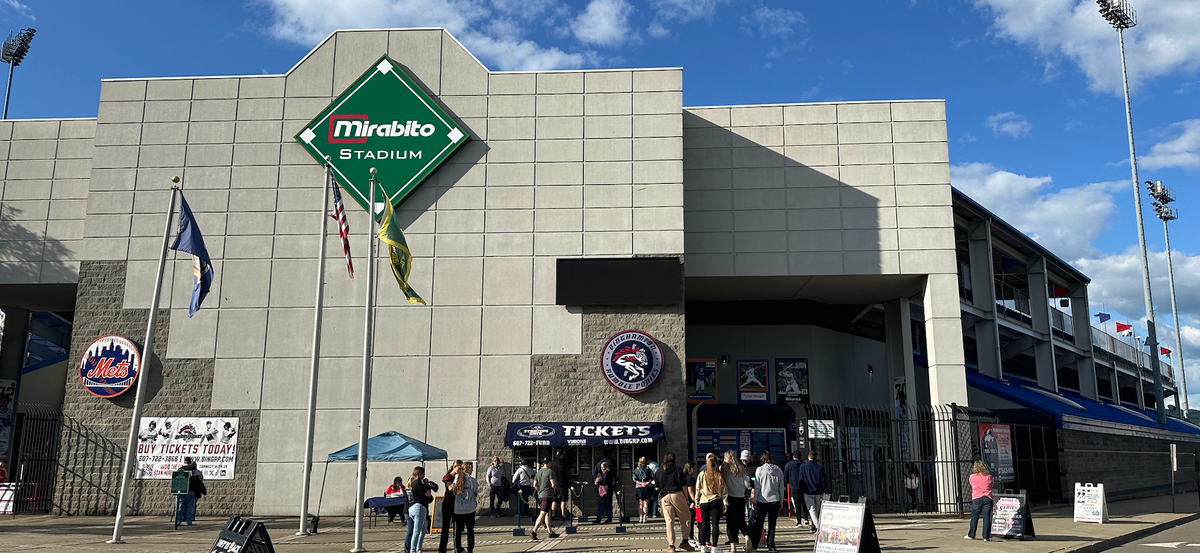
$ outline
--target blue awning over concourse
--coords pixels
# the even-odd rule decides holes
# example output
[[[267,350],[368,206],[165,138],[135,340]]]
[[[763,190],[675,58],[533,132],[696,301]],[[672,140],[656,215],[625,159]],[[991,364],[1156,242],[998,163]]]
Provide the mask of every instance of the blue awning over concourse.
[[[1057,428],[1167,439],[1182,439],[1190,441],[1200,441],[1200,427],[1180,419],[1169,417],[1166,425],[1158,424],[1155,411],[1145,411],[1137,407],[1092,400],[1074,392],[1066,391],[1057,394],[1041,388],[1031,383],[998,380],[975,371],[967,370],[967,383],[971,387],[1054,419]]]

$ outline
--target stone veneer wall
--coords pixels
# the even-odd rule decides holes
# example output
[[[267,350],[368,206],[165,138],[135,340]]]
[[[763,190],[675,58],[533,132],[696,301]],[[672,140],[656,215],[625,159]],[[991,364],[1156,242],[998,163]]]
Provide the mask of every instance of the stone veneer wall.
[[[530,389],[530,407],[484,407],[479,409],[477,477],[483,478],[488,460],[495,455],[506,461],[511,458],[511,450],[503,442],[507,423],[530,421],[573,422],[663,422],[666,441],[660,445],[660,452],[673,451],[686,458],[688,449],[688,428],[684,381],[685,337],[685,319],[683,305],[619,307],[590,307],[582,309],[582,355],[534,355],[531,360]],[[601,372],[601,350],[608,339],[619,332],[631,329],[642,330],[657,339],[664,353],[664,366],[658,382],[647,391],[637,394],[625,394],[608,385]],[[486,492],[481,492],[480,507],[487,505]]]
[[[134,395],[132,391],[110,400],[91,395],[79,383],[71,363],[63,408],[64,426],[59,456],[60,462],[54,498],[55,514],[80,515],[114,515],[121,482],[120,475],[131,420]],[[156,336],[156,353],[149,376],[143,416],[208,416],[239,417],[238,452],[234,480],[209,482],[207,496],[198,503],[199,515],[250,515],[253,508],[260,415],[257,410],[210,410],[214,368],[214,359],[171,359],[161,364],[171,325],[169,309],[161,309]],[[106,334],[119,334],[140,342],[144,339],[148,309],[122,309],[126,278],[126,262],[83,261],[80,268],[71,357],[77,360],[91,340]],[[175,507],[168,480],[135,480],[130,489],[129,513],[145,515],[169,515]]]

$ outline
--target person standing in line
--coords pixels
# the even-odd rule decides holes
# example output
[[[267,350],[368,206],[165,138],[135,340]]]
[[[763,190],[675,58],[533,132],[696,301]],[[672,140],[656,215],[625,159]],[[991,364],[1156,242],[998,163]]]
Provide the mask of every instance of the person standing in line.
[[[782,497],[783,477],[782,470],[773,463],[770,453],[765,451],[760,454],[760,464],[757,468],[754,485],[754,492],[757,514],[752,532],[749,550],[754,551],[762,540],[764,523],[767,527],[766,542],[767,551],[776,552],[775,541],[776,523]]]
[[[441,525],[438,553],[447,553],[448,543],[450,531],[452,527],[455,499],[454,488],[453,484],[456,478],[462,470],[463,462],[460,460],[455,460],[442,479],[445,489],[441,506]]]
[[[612,505],[613,489],[616,481],[614,473],[610,464],[606,461],[601,463],[599,472],[595,479],[595,483],[597,487],[597,511],[595,524],[601,524],[601,516],[605,517],[603,524],[611,524],[612,520]]]
[[[695,539],[696,523],[695,515],[697,506],[696,501],[696,476],[698,469],[694,462],[690,461],[684,464],[683,470],[685,477],[685,488],[687,495],[689,510],[689,514],[692,518],[693,524],[689,531],[687,538],[689,544],[694,547],[699,546]]]
[[[396,476],[391,484],[385,491],[385,498],[405,497],[407,493],[402,476]],[[398,515],[401,523],[405,525],[404,506],[402,505],[384,507],[388,515],[388,523],[391,524]]]
[[[423,540],[429,529],[428,524],[429,508],[434,499],[432,494],[438,490],[438,486],[425,478],[425,472],[423,467],[417,466],[413,470],[407,485],[410,503],[409,508],[408,524],[405,538],[404,553],[422,553]]]
[[[180,520],[184,521],[187,525],[192,525],[194,521],[197,507],[197,500],[207,494],[207,490],[204,482],[203,473],[198,468],[192,457],[184,457],[180,470],[188,471],[189,475],[189,493],[185,494],[181,497],[181,507]]]
[[[653,474],[647,463],[647,459],[644,456],[639,458],[637,466],[633,471],[633,477],[635,484],[635,491],[638,502],[639,514],[639,522],[643,523],[647,522],[647,518],[650,514],[650,505],[653,500],[654,493]]]
[[[518,501],[518,517],[530,516],[528,503],[533,494],[533,478],[535,474],[535,470],[532,466],[532,461],[528,459],[523,459],[521,464],[514,473],[513,480],[513,485],[516,489],[516,493]]]
[[[454,498],[453,514],[455,534],[454,543],[456,553],[463,552],[462,541],[462,536],[465,530],[467,541],[466,553],[473,553],[475,538],[474,528],[477,508],[478,486],[477,480],[473,475],[474,466],[473,462],[466,462],[458,473],[454,482]]]
[[[800,451],[794,451],[791,455],[791,459],[783,466],[783,472],[788,490],[788,496],[793,514],[796,520],[795,528],[801,527],[807,520],[807,510],[804,503],[804,495],[803,486],[799,476],[799,468],[802,464]]]
[[[728,490],[723,472],[724,467],[715,454],[710,452],[706,455],[705,470],[697,479],[697,497],[696,501],[699,506],[701,521],[699,535],[700,553],[719,553],[719,534],[720,518],[725,509],[728,496]]]
[[[669,552],[676,552],[675,537],[675,524],[678,519],[681,529],[682,539],[679,548],[685,551],[696,551],[688,542],[686,537],[691,534],[693,515],[689,508],[689,500],[686,489],[687,480],[684,472],[676,463],[676,458],[674,452],[667,452],[664,456],[663,460],[655,474],[654,482],[660,496],[660,505],[665,521]]]
[[[756,477],[757,465],[757,459],[753,456],[749,450],[742,450],[739,457],[744,466],[747,473],[750,477],[751,483],[751,494],[747,503],[748,513],[748,521],[752,527],[756,517],[756,503],[754,500],[754,492],[753,485]]]
[[[486,472],[486,480],[490,488],[490,516],[493,518],[500,518],[499,510],[506,493],[506,477],[505,470],[499,458],[495,456],[491,459],[491,463]]]
[[[556,538],[560,535],[555,533],[551,526],[551,515],[554,495],[557,484],[548,458],[542,458],[541,467],[535,475],[533,483],[538,496],[539,514],[531,531],[531,537],[533,541],[538,541],[537,530],[544,522],[549,538]]]
[[[968,534],[964,538],[971,540],[975,539],[977,523],[982,520],[982,533],[984,541],[990,541],[991,531],[993,499],[992,495],[993,479],[985,463],[981,460],[977,460],[973,465],[972,474],[968,477],[972,492],[971,516]]]
[[[804,493],[804,504],[809,514],[809,518],[812,523],[809,531],[813,534],[817,534],[820,518],[820,500],[826,492],[826,475],[822,466],[816,462],[816,450],[811,450],[808,455],[808,461],[802,464],[799,470],[799,474]]]
[[[748,537],[746,521],[746,502],[750,487],[750,479],[734,451],[729,450],[724,453],[723,473],[727,490],[727,495],[725,515],[726,519],[726,531],[731,544],[731,553],[736,551],[739,539],[739,532]]]
[[[553,512],[558,512],[560,520],[566,521],[570,521],[573,515],[568,509],[567,505],[570,488],[570,476],[565,452],[560,450],[557,455],[554,462],[551,467],[556,482]]]

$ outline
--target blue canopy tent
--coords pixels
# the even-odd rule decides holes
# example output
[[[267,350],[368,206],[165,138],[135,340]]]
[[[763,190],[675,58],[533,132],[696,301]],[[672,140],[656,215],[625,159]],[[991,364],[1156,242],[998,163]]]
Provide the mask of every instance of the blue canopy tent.
[[[417,461],[422,463],[426,461],[448,459],[446,451],[395,431],[388,431],[367,439],[366,443],[367,455],[367,461],[390,461],[394,462]],[[327,455],[325,467],[325,474],[322,479],[322,489],[319,497],[317,515],[319,515],[328,468],[330,462],[358,461],[359,444],[355,443]]]

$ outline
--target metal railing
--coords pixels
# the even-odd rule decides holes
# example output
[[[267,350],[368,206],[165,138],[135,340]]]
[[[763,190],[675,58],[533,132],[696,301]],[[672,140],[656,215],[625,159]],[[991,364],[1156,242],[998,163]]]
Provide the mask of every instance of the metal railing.
[[[1133,367],[1148,371],[1150,366],[1150,354],[1101,329],[1092,326],[1091,330],[1093,347],[1102,349],[1112,355],[1118,357]],[[1160,355],[1160,367],[1164,378],[1174,383],[1174,376],[1172,364]]]
[[[1073,320],[1072,316],[1060,310],[1054,306],[1054,300],[1050,299],[1051,326],[1052,332],[1058,338],[1071,343],[1075,343]]]
[[[996,279],[995,281],[997,310],[999,314],[1011,320],[1028,326],[1032,326],[1032,312],[1029,295],[1026,291],[1022,290]]]
[[[63,416],[53,407],[38,405],[23,405],[20,417],[20,442],[17,446],[15,460],[10,469],[10,477],[18,485],[15,495],[14,513],[45,514],[50,513],[53,503],[53,495],[59,462],[59,449]]]

